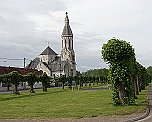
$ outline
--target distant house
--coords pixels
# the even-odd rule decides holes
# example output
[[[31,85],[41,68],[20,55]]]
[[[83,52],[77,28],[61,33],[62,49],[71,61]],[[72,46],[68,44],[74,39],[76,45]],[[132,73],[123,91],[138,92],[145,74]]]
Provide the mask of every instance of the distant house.
[[[42,70],[42,71],[47,73],[48,76],[60,76],[61,74],[64,75],[68,76],[72,76],[76,74],[76,70],[75,53],[73,47],[73,34],[71,29],[69,23],[68,13],[66,11],[65,23],[61,37],[62,39],[62,45],[61,56],[60,56],[48,46],[41,54],[32,61],[30,63],[27,67],[27,68],[32,69]]]

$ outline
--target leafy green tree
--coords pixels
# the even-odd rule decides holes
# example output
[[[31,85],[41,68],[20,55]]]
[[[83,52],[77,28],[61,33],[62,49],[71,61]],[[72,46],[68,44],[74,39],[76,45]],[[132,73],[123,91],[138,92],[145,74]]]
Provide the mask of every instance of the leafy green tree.
[[[55,87],[58,87],[59,85],[60,80],[59,82],[60,78],[62,75],[59,77],[51,77],[52,82],[56,83],[55,84]]]
[[[67,77],[66,77],[68,84],[68,85],[70,89],[71,90],[72,90],[72,86],[73,76],[69,76]]]
[[[79,79],[79,77],[77,75],[72,78],[74,79],[76,88],[78,89]]]
[[[10,78],[8,74],[4,74],[2,75],[3,79],[3,81],[6,85],[7,83],[7,91],[11,90],[10,89],[11,82]]]
[[[139,69],[140,64],[139,63],[135,61],[135,63],[134,61],[131,68],[132,72],[131,77],[131,81],[133,82],[134,94],[134,98],[137,98],[136,94],[137,95],[139,95],[139,75],[140,67]]]
[[[58,79],[58,81],[62,83],[62,87],[64,90],[64,88],[66,81],[67,80],[65,75],[61,75]]]
[[[84,80],[85,80],[83,76],[79,76],[79,80],[80,88],[80,90],[82,86],[83,87]]]
[[[134,99],[132,84],[131,79],[130,81],[131,72],[132,62],[135,62],[135,55],[134,50],[130,44],[125,41],[116,39],[115,38],[110,40],[109,39],[108,43],[103,45],[102,50],[102,54],[104,61],[110,64],[109,66],[110,66],[108,77],[109,79],[112,83],[114,93],[113,94],[113,100],[115,105],[120,105],[131,104],[135,102]]]
[[[18,86],[21,81],[22,83],[23,78],[21,74],[20,75],[17,71],[13,71],[13,72],[8,73],[8,76],[6,76],[10,78],[10,82],[14,85],[15,85],[15,88],[13,93],[16,94],[20,94],[20,92],[18,90]]]
[[[148,66],[150,67],[147,67],[148,79],[148,83],[151,83],[152,77],[152,66]]]
[[[43,87],[43,91],[47,92],[47,88],[49,83],[50,83],[50,79],[48,75],[45,73],[44,73],[40,76],[40,80],[42,83]]]
[[[100,77],[96,77],[96,82],[97,86],[100,81]]]
[[[151,76],[152,74],[152,66],[148,66],[150,67],[147,67],[147,71]]]
[[[88,76],[89,83],[89,87],[91,87],[92,79],[91,75],[89,78]]]
[[[0,75],[0,85],[3,81],[3,75]]]
[[[145,89],[145,88],[148,84],[148,73],[146,69],[146,68],[141,65],[140,66],[139,79],[139,89],[140,91]]]
[[[26,82],[27,80],[29,87],[30,85],[30,91],[31,93],[35,93],[34,88],[33,87],[35,83],[39,81],[39,80],[36,74],[35,74],[31,72],[32,73],[30,73],[25,76]]]
[[[108,75],[108,69],[105,68],[101,69],[103,68],[99,69],[91,69],[87,71],[82,73],[84,77],[85,76],[87,76],[90,77],[88,76],[95,77],[102,77],[100,76],[107,77]]]

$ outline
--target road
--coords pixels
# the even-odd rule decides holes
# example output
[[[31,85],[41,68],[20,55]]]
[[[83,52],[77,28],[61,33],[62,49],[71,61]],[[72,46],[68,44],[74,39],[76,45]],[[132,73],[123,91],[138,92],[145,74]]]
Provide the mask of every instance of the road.
[[[136,121],[139,122],[152,122],[152,85],[151,87],[148,94],[149,102],[150,111],[149,115],[145,118],[141,120]]]

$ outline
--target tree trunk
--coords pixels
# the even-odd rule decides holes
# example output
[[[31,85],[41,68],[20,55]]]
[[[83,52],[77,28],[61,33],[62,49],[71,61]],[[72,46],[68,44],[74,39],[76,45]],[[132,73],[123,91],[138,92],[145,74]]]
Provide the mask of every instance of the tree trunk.
[[[136,77],[134,76],[130,76],[130,81],[132,82],[133,86],[133,95],[135,99],[137,99],[137,95],[136,97],[137,93],[136,95],[137,91],[137,84]]]
[[[23,89],[26,89],[26,82],[23,82]]]
[[[76,89],[78,89],[77,83],[78,84],[76,80],[75,84],[76,82]]]
[[[83,82],[79,81],[79,85],[80,85],[79,89],[81,89],[82,85],[82,83]]]
[[[142,82],[140,78],[139,77],[137,83],[138,91],[141,92],[141,87],[140,84],[141,86],[140,82]]]
[[[138,95],[139,95],[139,87],[138,76],[135,76],[135,94]]]
[[[91,87],[91,82],[89,80],[89,87]]]
[[[119,93],[119,97],[120,103],[123,107],[124,106],[126,101],[125,100],[126,95],[125,86],[124,84],[120,84],[118,89]]]
[[[15,88],[13,92],[15,94],[20,94],[17,87],[18,87],[18,84],[15,84]]]
[[[33,84],[29,87],[31,87],[30,91],[31,93],[35,93],[34,89],[33,88]]]
[[[87,82],[85,82],[85,86],[87,86]]]
[[[80,81],[81,87],[85,86],[84,85],[83,81]]]
[[[93,81],[93,85],[95,85],[95,81]]]
[[[43,91],[46,92],[47,92],[47,86],[45,85],[43,85]]]
[[[64,90],[64,83],[62,83],[62,87]]]
[[[10,89],[10,83],[7,83],[7,91],[11,90]]]
[[[99,76],[99,83],[101,83],[101,78]]]

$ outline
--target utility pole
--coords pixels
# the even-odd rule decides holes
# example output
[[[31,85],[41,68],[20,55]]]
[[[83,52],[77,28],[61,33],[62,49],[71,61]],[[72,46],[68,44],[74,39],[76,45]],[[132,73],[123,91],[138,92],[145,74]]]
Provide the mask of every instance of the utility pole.
[[[24,58],[24,69],[26,65],[26,58]]]
[[[26,82],[23,82],[23,89],[26,89]],[[24,69],[26,65],[26,58],[24,58]]]

